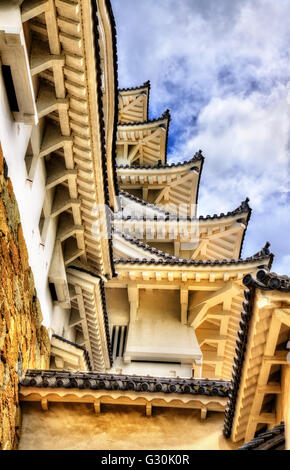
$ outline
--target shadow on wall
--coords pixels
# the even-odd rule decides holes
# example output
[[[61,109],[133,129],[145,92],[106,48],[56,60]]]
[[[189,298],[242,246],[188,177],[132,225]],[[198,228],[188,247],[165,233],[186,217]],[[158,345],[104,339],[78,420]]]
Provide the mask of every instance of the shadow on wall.
[[[87,404],[68,404],[58,403],[50,404],[47,412],[42,411],[39,403],[23,403],[22,408],[23,419],[22,432],[19,448],[23,450],[44,450],[48,449],[75,450],[83,449],[88,450],[144,450],[148,449],[157,450],[173,449],[186,450],[231,450],[239,447],[223,437],[222,432],[224,417],[222,413],[208,412],[208,418],[204,421],[200,420],[200,410],[191,410],[154,408],[152,417],[146,417],[143,407],[102,405],[102,413],[98,415],[94,414],[93,407]]]

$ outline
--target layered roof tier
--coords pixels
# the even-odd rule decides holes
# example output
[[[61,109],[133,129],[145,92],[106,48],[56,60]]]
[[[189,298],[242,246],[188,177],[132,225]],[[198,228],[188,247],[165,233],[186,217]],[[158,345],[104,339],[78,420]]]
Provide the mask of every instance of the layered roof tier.
[[[150,85],[150,81],[148,81],[139,87],[123,89],[119,90],[119,123],[135,122],[143,122],[147,121],[148,117],[149,101]]]

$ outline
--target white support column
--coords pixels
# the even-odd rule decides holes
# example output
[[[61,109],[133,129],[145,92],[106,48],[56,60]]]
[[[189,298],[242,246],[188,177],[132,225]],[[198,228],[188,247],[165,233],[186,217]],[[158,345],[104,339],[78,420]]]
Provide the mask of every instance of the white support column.
[[[205,420],[207,417],[207,409],[206,407],[202,407],[201,410],[201,420]]]
[[[137,312],[139,305],[139,292],[137,286],[128,286],[128,297],[130,305],[130,322],[135,322],[137,319]]]
[[[152,404],[149,402],[147,402],[146,405],[146,416],[152,416]]]
[[[174,255],[175,257],[179,257],[180,249],[180,241],[178,240],[179,241],[174,241]]]
[[[194,372],[194,378],[201,378],[202,376],[202,361],[201,359],[199,360],[195,360],[192,365],[192,368]]]
[[[188,289],[186,288],[181,288],[180,291],[180,295],[181,313],[181,322],[183,325],[187,325],[187,321],[188,303]]]

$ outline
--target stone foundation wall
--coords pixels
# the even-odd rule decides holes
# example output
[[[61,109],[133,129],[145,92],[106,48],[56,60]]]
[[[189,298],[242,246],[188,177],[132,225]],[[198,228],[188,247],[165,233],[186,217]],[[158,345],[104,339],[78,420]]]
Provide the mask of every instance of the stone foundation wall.
[[[33,275],[28,262],[28,257],[17,205],[11,182],[7,175],[7,170],[0,143],[0,449],[9,450],[17,447],[19,439],[21,419],[18,398],[18,377],[28,368],[49,368],[50,341],[47,331],[41,324],[42,316],[39,303],[35,292]]]

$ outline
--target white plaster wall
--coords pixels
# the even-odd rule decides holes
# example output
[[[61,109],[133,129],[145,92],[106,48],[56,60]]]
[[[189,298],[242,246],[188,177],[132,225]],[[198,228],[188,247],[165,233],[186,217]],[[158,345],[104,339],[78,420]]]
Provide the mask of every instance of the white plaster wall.
[[[22,429],[19,450],[113,450],[165,450],[172,449],[176,455],[181,450],[233,450],[242,444],[234,444],[222,434],[224,418],[223,413],[209,412],[206,420],[200,420],[200,410],[155,408],[151,417],[145,416],[145,407],[102,405],[102,412],[96,415],[91,404],[76,404],[50,403],[48,411],[42,411],[39,403],[22,403]]]
[[[188,364],[165,363],[151,362],[135,362],[133,361],[129,364],[125,364],[122,358],[119,357],[115,359],[113,367],[107,373],[112,373],[130,375],[139,375],[144,376],[149,375],[155,377],[167,377],[171,378],[173,377],[188,378],[192,378],[192,366]]]
[[[44,325],[50,328],[54,309],[47,280],[56,234],[56,220],[50,220],[45,242],[45,246],[43,246],[39,231],[39,221],[45,194],[45,183],[46,177],[44,163],[40,158],[37,163],[34,177],[32,183],[27,180],[27,172],[25,162],[25,156],[32,130],[32,125],[15,122],[8,103],[5,87],[1,71],[0,72],[0,139],[4,156],[8,166],[8,174],[11,179],[18,205],[31,268],[34,275],[35,284],[42,311]],[[16,8],[5,9],[5,3],[1,2],[0,9],[0,30],[4,30],[10,33],[17,33],[21,30],[21,35],[24,39],[19,9],[15,2],[9,1],[9,8],[13,3]],[[58,308],[57,314],[61,323],[65,317],[65,312]]]
[[[109,320],[110,326],[116,325],[121,326],[125,326],[129,324],[130,310],[127,289],[123,288],[108,288],[105,290],[106,296],[106,301]]]
[[[130,322],[124,356],[125,362],[127,357],[133,360],[143,360],[188,363],[186,364],[192,364],[194,360],[201,357],[201,353],[193,328],[181,323],[179,291],[141,289],[139,293],[140,299],[137,322]]]
[[[0,14],[1,22],[0,20],[1,29],[6,31],[8,33],[13,33],[17,34],[21,33],[22,29],[22,25],[21,20],[19,8],[19,0],[1,0],[0,5]]]

